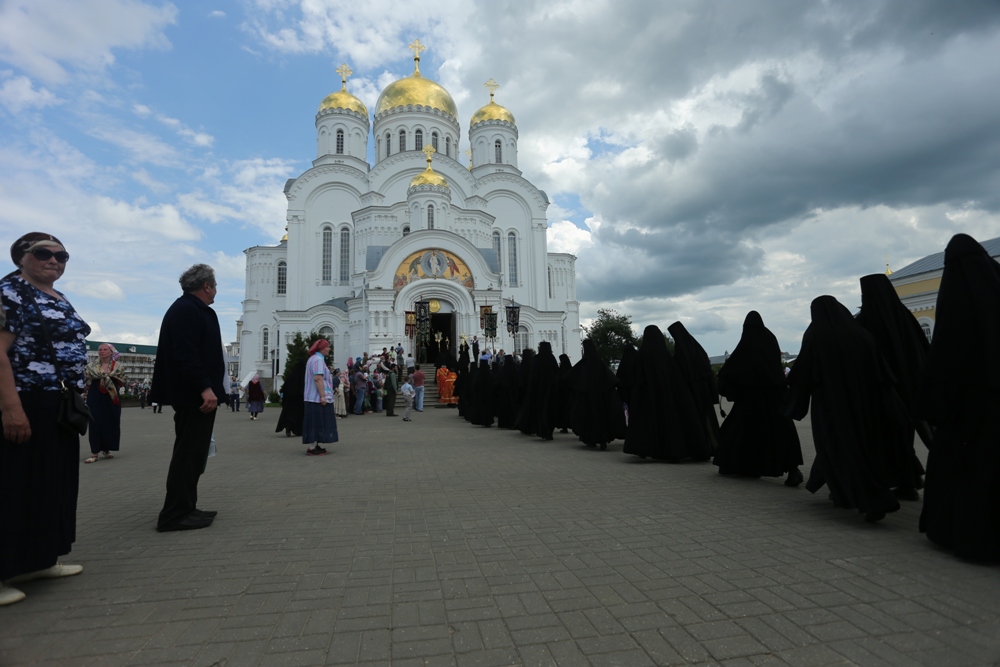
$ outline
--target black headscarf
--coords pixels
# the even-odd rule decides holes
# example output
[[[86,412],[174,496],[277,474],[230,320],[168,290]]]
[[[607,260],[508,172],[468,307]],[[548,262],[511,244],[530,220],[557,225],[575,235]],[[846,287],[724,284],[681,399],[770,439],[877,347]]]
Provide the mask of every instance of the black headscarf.
[[[781,351],[776,337],[766,328],[762,319],[757,311],[750,311],[746,316],[740,341],[719,372],[719,392],[731,400],[737,400],[739,393],[761,386],[785,387],[785,377],[781,361]]]

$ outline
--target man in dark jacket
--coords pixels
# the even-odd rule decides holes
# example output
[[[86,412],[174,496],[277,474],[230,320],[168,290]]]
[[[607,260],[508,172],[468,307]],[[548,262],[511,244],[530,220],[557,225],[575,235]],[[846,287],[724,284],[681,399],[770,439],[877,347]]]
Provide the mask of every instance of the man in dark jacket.
[[[158,519],[157,530],[161,532],[204,528],[211,525],[217,512],[197,510],[197,487],[199,479],[205,468],[218,404],[226,402],[227,392],[224,382],[226,373],[220,329],[216,313],[210,307],[218,293],[213,268],[204,264],[196,264],[183,273],[179,281],[184,294],[171,305],[162,321],[154,370],[151,400],[174,407],[175,441],[166,484],[166,498]]]

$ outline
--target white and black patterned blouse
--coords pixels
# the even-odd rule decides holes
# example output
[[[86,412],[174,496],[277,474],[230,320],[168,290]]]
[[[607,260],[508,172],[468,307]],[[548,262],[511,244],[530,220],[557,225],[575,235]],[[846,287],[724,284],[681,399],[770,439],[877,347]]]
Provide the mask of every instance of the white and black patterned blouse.
[[[82,390],[85,386],[84,371],[87,361],[86,337],[91,330],[68,301],[54,298],[14,274],[0,280],[0,301],[3,305],[0,320],[3,329],[16,336],[8,351],[17,391],[60,390],[60,379]],[[41,329],[40,317],[44,317],[53,344],[50,348]],[[60,371],[58,375],[53,360],[53,347],[59,361]],[[29,291],[34,297],[37,309],[28,297]]]

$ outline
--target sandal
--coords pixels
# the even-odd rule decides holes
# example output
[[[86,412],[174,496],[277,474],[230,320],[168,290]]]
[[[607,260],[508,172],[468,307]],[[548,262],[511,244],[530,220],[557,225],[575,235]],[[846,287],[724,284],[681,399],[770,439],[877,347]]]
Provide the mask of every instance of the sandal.
[[[115,457],[108,451],[107,451],[102,452],[102,453],[105,459],[111,459]]]
[[[88,464],[91,463],[96,462],[99,460],[99,456],[97,454],[93,454],[92,456],[84,460],[84,463]]]

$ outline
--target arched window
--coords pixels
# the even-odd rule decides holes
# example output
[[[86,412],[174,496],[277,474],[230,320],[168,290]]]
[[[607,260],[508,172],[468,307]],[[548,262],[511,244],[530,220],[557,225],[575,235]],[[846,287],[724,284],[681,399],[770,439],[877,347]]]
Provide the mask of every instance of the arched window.
[[[446,156],[451,156],[451,140],[449,135],[447,138],[446,136],[445,147],[445,152]]]
[[[427,229],[434,229],[434,205],[428,205],[427,210]]]
[[[277,265],[276,292],[279,295],[285,295],[287,287],[287,265],[285,261],[279,261]]]
[[[492,242],[498,265],[498,271],[499,269],[502,256],[501,241],[501,235],[499,231],[494,231],[492,235]]]
[[[502,144],[500,140],[495,140],[495,162],[499,164],[502,163]]]
[[[402,228],[402,232],[403,236],[406,236],[410,234],[410,227],[411,226],[407,225]]]
[[[439,137],[438,132],[434,131],[431,136],[431,144],[435,151],[439,151]]]
[[[419,151],[423,149],[423,134],[422,130],[418,129],[415,131],[414,150]]]
[[[934,324],[934,320],[927,317],[918,317],[918,322],[924,334],[929,342],[931,342],[933,337]]]
[[[514,232],[508,233],[508,286],[518,286],[517,245],[517,238]]]
[[[270,359],[269,351],[269,331],[267,327],[263,327],[261,335],[261,352],[260,359],[265,360],[265,361]]]
[[[344,133],[342,129],[338,129],[336,133],[336,154],[344,154]]]
[[[378,159],[378,157],[382,155],[382,142],[381,138],[377,138],[376,141],[376,159]]]
[[[322,248],[321,253],[322,269],[321,280],[323,284],[330,284],[332,280],[332,242],[333,232],[331,228],[325,227],[322,233]]]
[[[406,130],[402,128],[399,132],[399,141],[398,152],[402,152],[407,150],[406,147]]]
[[[340,251],[339,255],[340,261],[340,266],[339,279],[341,284],[346,284],[350,278],[350,231],[347,229],[342,229],[340,233]]]
[[[391,133],[387,132],[385,136],[385,157],[389,157],[391,153]]]
[[[548,288],[548,295],[551,300],[553,297],[553,285],[552,268],[548,266],[547,270]]]
[[[528,328],[521,324],[518,329],[516,348],[519,354],[530,347]]]

